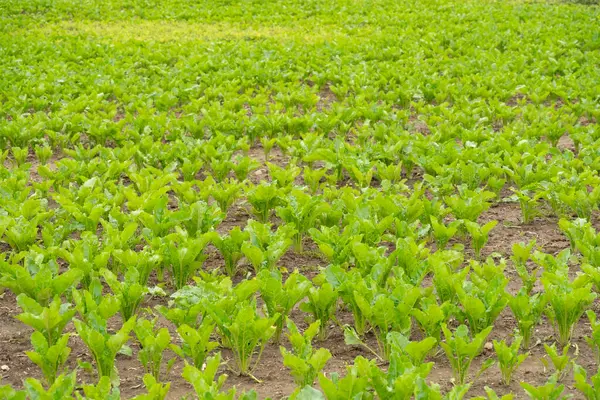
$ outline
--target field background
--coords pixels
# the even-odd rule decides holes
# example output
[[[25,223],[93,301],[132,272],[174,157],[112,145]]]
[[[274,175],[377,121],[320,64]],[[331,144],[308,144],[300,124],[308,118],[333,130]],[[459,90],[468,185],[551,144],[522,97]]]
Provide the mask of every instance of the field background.
[[[244,181],[246,194],[263,181],[273,181],[260,138],[277,139],[268,160],[282,167],[307,166],[306,133],[321,137],[320,147],[332,149],[337,141],[348,144],[348,161],[339,180],[322,180],[317,193],[347,216],[379,194],[410,198],[415,185],[424,184],[422,199],[444,199],[462,184],[486,187],[489,175],[507,180],[478,222],[498,221],[481,255],[506,259],[507,292],[514,296],[522,286],[510,260],[513,244],[535,239],[539,250],[554,256],[571,244],[557,224],[562,216],[574,221],[578,214],[566,206],[561,216],[548,203],[557,175],[579,186],[585,174],[590,192],[598,183],[600,95],[600,9],[596,6],[544,1],[325,0],[238,1],[0,0],[0,152],[8,149],[0,176],[0,216],[14,186],[31,187],[31,198],[44,199],[50,229],[73,217],[54,196],[60,190],[72,191],[96,175],[108,192],[133,186],[129,174],[149,168],[153,180],[172,173],[177,177],[164,185],[178,186],[181,165],[205,157],[193,177],[201,182],[216,175],[204,150],[209,142],[219,154],[222,145],[233,154],[246,154],[258,163]],[[21,389],[25,377],[41,377],[39,370],[27,357],[30,329],[13,317],[20,313],[14,292],[6,290],[0,299],[0,363],[8,368],[2,371],[2,383]],[[554,342],[554,330],[545,316],[535,330],[529,358],[516,371],[510,387],[502,386],[496,365],[476,380],[467,397],[483,394],[484,385],[526,399],[519,381],[543,385],[552,373],[539,360],[546,354],[542,344]],[[276,345],[268,344],[254,376],[263,382],[230,374],[225,387],[256,390],[260,397],[283,398],[296,388]],[[308,235],[301,254],[289,249],[277,264],[285,271],[297,270],[311,279],[331,263]],[[333,356],[324,371],[344,373],[356,356],[372,357],[360,347],[345,345],[342,329],[336,324],[325,341],[314,346],[328,348]],[[510,173],[527,164],[537,173],[529,194],[538,194],[535,219],[523,224],[520,205],[514,195],[519,183]],[[143,368],[135,356],[138,347],[132,339],[133,357],[117,356],[123,399],[143,392]],[[349,164],[363,171],[376,170],[378,161],[388,165],[404,163],[401,179],[390,190],[376,172],[369,189],[362,187]],[[577,362],[593,375],[598,368],[596,357],[583,338],[591,333],[585,315],[575,327],[572,344],[577,346]],[[216,228],[221,235],[255,217],[243,193]],[[428,380],[450,391],[452,371],[443,353],[427,358],[435,363]],[[508,306],[497,319],[488,341],[510,337],[517,324]],[[180,398],[193,390],[181,377],[183,362],[178,360],[166,380],[172,382],[168,398]],[[76,368],[78,359],[91,361],[89,351],[77,336],[71,337],[68,368]],[[6,259],[37,246],[49,250],[41,234],[24,249],[16,249],[0,234],[0,250]],[[209,271],[223,267],[223,257],[211,244],[202,268]],[[453,238],[449,245],[458,245],[467,260],[475,256],[469,239]],[[33,148],[46,143],[54,149],[49,160],[41,163]],[[252,265],[244,258],[234,282],[253,276]],[[27,163],[16,166],[11,148],[28,148]],[[168,297],[147,296],[142,309],[168,304]],[[352,314],[339,303],[337,317],[341,324],[352,324]],[[168,192],[171,211],[186,201],[174,189]],[[107,178],[107,166],[132,161],[121,173]],[[373,245],[386,247],[386,257],[395,249],[395,234]],[[473,372],[495,352],[487,345],[472,367]],[[85,229],[74,224],[64,239],[77,242]],[[579,271],[580,255],[574,252],[569,274],[572,279]],[[295,308],[290,316],[304,329],[306,313]],[[316,156],[316,166],[333,171],[330,161]],[[597,207],[594,203],[590,223],[598,230]],[[305,187],[303,173],[287,187]],[[92,383],[94,375],[81,371],[78,380]],[[175,291],[168,278],[161,285],[168,295]],[[423,234],[426,248],[436,252],[435,243]],[[70,166],[65,159],[85,163],[89,169]],[[578,397],[569,374],[566,391]],[[136,251],[146,246],[140,230]],[[114,317],[109,326],[120,328],[120,317]],[[161,319],[176,338],[175,326]],[[413,323],[414,338],[421,337],[417,325]],[[103,243],[102,224],[95,233]],[[50,190],[41,190],[47,181],[53,180]],[[63,168],[62,177],[47,175]],[[273,214],[274,227],[284,224]],[[123,208],[133,221],[137,214]],[[456,218],[445,206],[447,219]],[[62,269],[70,266],[57,256]],[[538,280],[534,291],[544,290]],[[430,274],[422,285],[431,285]],[[597,300],[588,308],[598,310]],[[491,173],[478,175],[486,167]],[[95,152],[79,150],[97,147]]]

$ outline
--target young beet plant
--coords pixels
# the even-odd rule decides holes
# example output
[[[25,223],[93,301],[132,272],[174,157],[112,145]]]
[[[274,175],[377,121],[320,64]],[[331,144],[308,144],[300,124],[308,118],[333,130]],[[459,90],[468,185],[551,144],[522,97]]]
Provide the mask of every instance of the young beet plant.
[[[468,322],[472,332],[476,334],[491,326],[500,314],[505,308],[508,303],[508,296],[504,289],[509,281],[505,278],[502,270],[498,270],[493,276],[487,276],[482,279],[472,272],[471,276],[471,280],[458,285],[455,289],[460,303],[464,311],[464,317]]]
[[[555,371],[552,377],[558,382],[565,378],[573,364],[573,360],[571,358],[568,353],[569,352],[570,344],[564,347],[561,354],[557,349],[554,343],[551,346],[544,344],[545,351]],[[548,367],[548,362],[546,358],[542,358],[542,362],[544,363],[545,367]]]
[[[459,326],[453,334],[444,324],[442,328],[445,338],[445,342],[440,343],[452,367],[456,381],[460,384],[465,384],[471,363],[482,351],[486,339],[492,330],[491,326],[483,330],[472,338],[470,337],[468,328],[464,325]],[[488,367],[492,364],[484,364],[484,367]]]
[[[498,363],[502,374],[502,378],[505,385],[510,385],[511,378],[513,373],[519,365],[523,363],[530,353],[520,354],[519,353],[522,341],[522,337],[518,336],[514,338],[513,342],[510,346],[504,341],[493,341],[493,345],[498,359]]]
[[[170,350],[184,360],[197,368],[201,368],[209,352],[217,347],[219,343],[209,340],[216,326],[206,317],[198,327],[192,327],[184,323],[178,327],[177,332],[182,341],[181,345],[170,344]]]
[[[274,184],[263,183],[256,186],[247,192],[247,200],[250,204],[252,206],[251,211],[261,223],[266,223],[269,221],[272,211],[283,202],[280,189]]]
[[[197,396],[200,399],[231,400],[256,400],[256,393],[252,391],[242,394],[238,398],[235,387],[225,392],[221,390],[227,378],[226,374],[220,375],[216,380],[217,373],[221,363],[221,354],[217,353],[215,356],[208,358],[204,368],[198,368],[189,364],[184,367],[182,377],[193,386]]]
[[[216,381],[215,379],[218,369],[221,363],[221,354],[217,353],[216,355],[208,359],[207,360],[205,368],[199,368],[189,364],[184,367],[183,374],[183,378],[191,384],[192,384],[197,395],[201,399],[206,399],[211,398],[227,400],[235,398],[235,389],[228,393],[224,393],[220,391],[227,378],[227,375],[221,375]]]
[[[539,293],[532,295],[527,294],[526,290],[522,289],[518,294],[508,299],[508,304],[515,317],[520,336],[523,338],[522,345],[526,350],[530,347],[531,343],[532,334],[536,325],[538,324],[545,309],[548,301],[547,295]]]
[[[389,334],[397,337],[389,339],[392,344],[392,351],[390,355],[390,362],[391,368],[382,369],[373,362],[369,363],[368,374],[375,392],[380,399],[389,398],[407,399],[414,398],[440,398],[439,386],[435,384],[428,386],[425,380],[433,367],[433,363],[423,363],[426,354],[435,344],[435,339],[429,338],[421,342],[409,342],[407,338],[398,333],[394,332]],[[367,366],[361,362],[362,371]],[[422,360],[417,363],[412,360]]]
[[[551,378],[546,384],[535,386],[526,382],[521,382],[521,386],[530,399],[535,400],[539,399],[558,400],[565,400],[569,398],[563,394],[565,388],[564,384],[558,384],[554,378]]]
[[[415,304],[421,295],[418,287],[413,287],[407,284],[408,288],[399,286],[393,293],[388,294],[384,291],[374,296],[372,302],[363,304],[362,310],[369,325],[373,328],[373,332],[376,338],[378,347],[376,352],[367,346],[365,342],[359,339],[356,333],[352,328],[345,328],[345,340],[347,344],[356,345],[361,345],[373,353],[382,360],[389,360],[392,349],[392,344],[390,341],[390,333],[398,333],[408,335],[411,328],[411,313]]]
[[[598,400],[600,397],[600,371],[588,379],[588,373],[584,368],[577,364],[573,364],[573,373],[575,382],[574,387],[583,395],[586,400]]]
[[[355,269],[347,272],[338,266],[329,266],[326,271],[327,279],[337,290],[345,306],[352,312],[354,320],[354,330],[360,339],[364,336],[368,328],[368,324],[364,310],[366,309],[365,304],[370,304],[377,293],[375,286],[377,286],[376,282],[370,277],[363,277],[361,273]]]
[[[354,365],[348,367],[344,377],[340,377],[338,373],[332,373],[328,378],[323,374],[319,374],[319,384],[322,389],[326,399],[371,399],[372,395],[369,390],[369,375],[368,373],[371,363],[366,359],[360,356],[354,360]],[[319,397],[320,393],[317,396],[315,392],[319,393],[314,389],[305,386],[305,390],[307,395],[306,399],[318,399],[324,397]]]
[[[95,361],[99,380],[103,377],[109,377],[112,382],[118,382],[118,373],[115,367],[115,358],[117,354],[130,338],[129,334],[135,325],[135,317],[124,323],[120,329],[112,335],[106,330],[106,321],[99,320],[99,324],[93,324],[89,325],[83,321],[75,319],[74,322],[78,335],[90,350]]]
[[[146,373],[151,375],[156,382],[160,381],[160,370],[163,363],[163,355],[165,350],[168,349],[171,343],[171,337],[167,328],[156,329],[156,320],[151,320],[139,319],[133,329],[141,348],[138,353],[138,357],[143,366]],[[166,365],[166,371],[168,372],[176,359],[170,359]]]
[[[447,225],[440,221],[436,218],[432,216],[430,219],[431,227],[431,233],[436,243],[438,249],[442,250],[446,248],[448,241],[454,237],[458,230],[459,222],[455,221]]]
[[[320,322],[316,321],[309,326],[305,332],[301,334],[295,324],[287,318],[288,338],[291,345],[291,351],[282,346],[280,348],[283,359],[283,364],[290,370],[298,389],[308,385],[311,386],[328,361],[331,357],[330,351],[324,348],[314,350],[312,346],[312,341],[319,331]]]
[[[167,236],[168,243],[165,244],[163,250],[163,256],[166,262],[171,265],[173,284],[175,288],[180,289],[188,283],[196,271],[201,268],[206,256],[203,252],[211,239],[214,235],[210,233],[203,234],[196,238],[190,237],[182,230],[177,233]]]
[[[558,341],[562,346],[566,346],[570,341],[574,327],[586,310],[596,298],[597,294],[593,292],[591,284],[584,284],[578,279],[572,282],[567,277],[562,274],[545,273],[542,279],[548,298],[549,307],[545,311],[555,327],[558,337]]]
[[[74,297],[78,311],[83,319],[74,319],[75,328],[79,336],[91,352],[96,365],[99,380],[106,376],[114,384],[118,384],[118,374],[115,367],[115,355],[120,351],[130,338],[129,334],[135,326],[135,317],[125,321],[117,332],[110,333],[107,327],[108,320],[119,312],[120,306],[118,301],[112,296],[103,297],[100,284],[97,280],[91,284],[98,290],[93,294],[87,291],[76,295],[74,290]]]
[[[590,310],[587,310],[586,314],[590,323],[590,327],[592,331],[590,336],[585,338],[588,344],[594,351],[596,355],[597,360],[600,360],[600,321],[598,321],[596,313]]]
[[[480,260],[481,256],[481,251],[482,249],[488,241],[489,237],[489,232],[496,226],[498,221],[491,221],[482,226],[475,222],[468,221],[464,221],[467,230],[471,236],[471,240],[476,259]]]
[[[323,209],[326,205],[320,197],[309,195],[300,190],[293,190],[287,197],[287,201],[285,206],[281,206],[276,209],[277,215],[285,222],[291,224],[295,227],[296,232],[293,238],[295,251],[299,253],[303,250],[302,240],[310,228],[314,226],[315,222],[319,217]]]
[[[47,338],[41,332],[37,331],[31,335],[31,342],[33,347],[33,351],[27,351],[26,353],[30,360],[36,364],[41,370],[49,387],[53,385],[59,375],[62,371],[67,360],[71,350],[68,346],[69,334],[63,334],[53,345],[49,344]]]
[[[119,280],[117,276],[109,270],[105,269],[101,271],[102,275],[118,301],[120,305],[120,310],[123,320],[128,320],[135,315],[139,307],[145,296],[149,291],[148,287],[139,283],[140,276],[138,270],[133,267],[129,267],[125,273],[123,281]]]
[[[246,375],[258,380],[252,376],[252,371],[258,364],[265,346],[275,333],[276,329],[276,322],[279,316],[263,317],[258,314],[255,302],[243,302],[238,304],[229,314],[221,309],[214,308],[207,310],[218,327],[224,343],[233,351],[236,367],[235,372],[240,375]]]
[[[33,270],[29,267],[25,267],[18,265],[12,265],[8,263],[0,263],[0,287],[4,287],[9,289],[17,295],[24,294],[35,301],[43,307],[48,305],[57,296],[61,296],[72,288],[76,286],[83,276],[82,271],[75,269],[71,269],[60,274],[58,272],[58,265],[51,263],[36,265],[37,270]]]
[[[532,252],[536,245],[535,239],[526,244],[522,243],[513,243],[512,250],[513,254],[511,258],[514,267],[522,282],[526,294],[530,294],[538,278],[537,275],[537,267],[530,272],[527,268],[527,261],[532,257]]]
[[[271,230],[270,224],[263,224],[250,219],[245,231],[249,233],[250,240],[243,243],[241,249],[246,258],[250,261],[257,273],[262,269],[272,269],[276,267],[276,264],[292,244],[291,238],[295,235],[296,231],[291,225],[285,225],[278,227],[277,231],[273,232]]]
[[[390,332],[387,336],[387,341],[390,342],[392,359],[395,355],[399,355],[404,359],[408,360],[412,365],[417,366],[423,365],[426,358],[436,346],[438,342],[434,337],[427,337],[420,341],[410,341],[408,337],[398,332]]]
[[[14,397],[17,399],[58,399],[71,398],[76,385],[76,371],[74,371],[69,374],[63,374],[58,376],[52,385],[50,385],[46,391],[40,381],[34,378],[27,378],[24,383],[24,393],[20,394],[18,393],[15,395],[23,397]]]
[[[64,336],[63,332],[66,326],[72,319],[76,312],[72,309],[68,303],[62,303],[58,296],[46,307],[40,306],[36,301],[24,294],[20,294],[17,298],[17,303],[23,312],[16,316],[17,319],[34,329],[37,333],[41,334],[49,347],[54,346]],[[37,338],[35,342],[42,343]]]
[[[271,271],[267,270],[262,270],[258,275],[258,279],[260,286],[260,294],[265,304],[266,314],[271,317],[279,314],[279,318],[276,323],[276,330],[273,341],[278,344],[283,328],[284,322],[295,305],[305,298],[309,290],[312,286],[309,280],[304,276],[297,272],[290,274],[286,281],[282,283],[282,276],[280,271],[276,270]]]
[[[336,307],[339,296],[336,290],[327,282],[319,287],[311,287],[307,294],[308,300],[300,305],[300,309],[305,312],[311,314],[312,318],[314,322],[319,321],[319,328],[318,339],[323,342],[327,337],[328,331],[327,327],[329,323],[335,316]]]
[[[435,298],[422,298],[419,303],[419,308],[415,308],[410,312],[418,324],[425,337],[433,337],[439,342],[441,339],[442,325],[446,322],[450,315],[452,307],[449,303],[438,304]]]
[[[235,276],[238,270],[238,264],[245,254],[242,251],[242,245],[250,238],[249,233],[245,231],[241,231],[239,227],[235,227],[225,235],[215,235],[213,238],[213,243],[224,258],[224,269],[227,275],[231,277]]]
[[[475,222],[483,212],[487,210],[492,205],[488,202],[496,196],[493,193],[485,191],[464,189],[466,188],[460,186],[458,195],[449,196],[444,199],[446,203],[451,209],[453,214],[457,220],[466,220]]]

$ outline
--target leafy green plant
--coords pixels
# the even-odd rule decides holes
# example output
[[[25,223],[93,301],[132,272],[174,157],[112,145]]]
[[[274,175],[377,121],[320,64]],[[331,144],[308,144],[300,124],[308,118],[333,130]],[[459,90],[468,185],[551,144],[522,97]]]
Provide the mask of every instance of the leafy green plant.
[[[319,327],[318,340],[323,341],[327,338],[328,330],[328,325],[333,318],[335,318],[335,312],[339,295],[330,283],[326,282],[321,285],[316,287],[314,286],[309,289],[307,295],[307,301],[300,304],[300,309],[305,312],[311,314],[313,322],[319,321]]]
[[[324,348],[314,350],[312,346],[312,341],[319,331],[320,321],[314,322],[306,329],[304,333],[300,333],[292,320],[286,319],[289,333],[287,335],[291,345],[291,351],[282,346],[279,348],[283,358],[283,364],[290,370],[295,382],[298,387],[302,387],[313,384],[318,375],[323,370],[328,360],[332,357],[330,351]]]
[[[512,254],[511,258],[514,267],[522,282],[526,294],[530,294],[537,280],[537,268],[535,268],[529,273],[526,262],[530,259],[533,249],[536,245],[536,240],[534,239],[527,244],[521,243],[514,243],[512,246]]]
[[[72,296],[75,304],[75,308],[81,319],[87,322],[101,323],[106,321],[120,311],[120,304],[117,298],[113,295],[104,295],[102,284],[98,278],[93,278],[91,282],[88,290],[72,290]]]
[[[276,315],[269,317],[262,317],[258,314],[255,302],[244,302],[236,305],[232,313],[227,313],[224,309],[212,308],[208,310],[215,322],[221,335],[233,352],[236,365],[235,372],[238,374],[252,376],[251,372],[256,366],[260,360],[264,347],[274,334],[276,330],[275,323],[280,316]]]
[[[262,224],[253,220],[249,220],[245,231],[248,232],[250,240],[243,243],[241,249],[246,258],[250,261],[257,273],[264,268],[269,270],[275,268],[276,264],[292,244],[291,238],[296,232],[294,228],[288,225],[279,226],[276,232],[272,232],[269,224]]]
[[[34,147],[35,154],[40,163],[43,165],[47,164],[50,159],[52,158],[53,152],[51,147],[47,145],[38,145]]]
[[[345,271],[339,266],[332,265],[327,268],[325,273],[327,280],[337,291],[345,306],[352,312],[354,320],[354,329],[359,337],[363,337],[368,328],[367,315],[369,311],[369,304],[373,301],[373,297],[378,293],[379,289],[376,282],[369,277],[363,277],[359,271],[355,270]]]
[[[570,244],[570,248],[573,253],[577,248],[577,242],[581,240],[585,236],[587,232],[590,232],[589,227],[589,223],[587,220],[579,218],[572,221],[564,218],[561,218],[558,223],[558,225],[562,232],[568,237]]]
[[[447,302],[454,303],[458,299],[457,294],[457,288],[461,286],[465,282],[470,271],[470,267],[458,268],[463,260],[463,256],[457,257],[451,253],[443,253],[430,257],[428,261],[433,272],[433,283],[436,295],[442,303]]]
[[[424,364],[425,359],[432,351],[438,343],[437,339],[431,337],[427,337],[420,341],[412,341],[406,336],[399,332],[388,332],[387,341],[391,343],[392,353],[396,352],[407,358],[415,367]]]
[[[212,242],[224,258],[224,269],[228,276],[232,277],[236,275],[239,261],[243,258],[242,246],[249,238],[249,233],[246,231],[241,231],[239,227],[235,227],[230,230],[228,234],[222,235],[217,235],[213,236]]]
[[[279,343],[280,336],[283,330],[284,322],[287,318],[292,310],[301,300],[305,298],[312,285],[308,279],[296,271],[289,275],[285,282],[282,282],[282,275],[280,271],[276,270],[271,271],[267,270],[261,270],[257,276],[260,286],[260,295],[265,304],[266,314],[271,317],[279,314],[276,324],[276,330],[273,339],[275,343]]]
[[[518,294],[508,299],[508,304],[517,321],[519,334],[523,339],[522,345],[526,350],[530,347],[533,330],[539,322],[548,302],[548,298],[546,294],[538,293],[529,296],[523,288]]]
[[[247,156],[237,157],[236,163],[232,165],[232,169],[233,169],[237,179],[240,181],[246,180],[249,174],[259,168],[262,164],[256,160]]]
[[[378,346],[377,351],[372,350],[364,341],[360,340],[354,330],[347,328],[345,330],[345,340],[347,344],[361,345],[383,360],[389,360],[392,349],[392,344],[390,340],[392,332],[408,335],[412,326],[411,314],[415,304],[421,295],[420,288],[407,285],[398,285],[390,295],[383,291],[374,297],[370,304],[365,302],[361,305],[363,313],[373,330]]]
[[[310,168],[308,167],[304,167],[302,177],[313,195],[316,194],[320,186],[321,182],[327,171],[325,168],[317,169]]]
[[[553,375],[557,382],[562,380],[567,374],[570,370],[574,362],[568,354],[570,346],[569,344],[563,348],[562,353],[559,353],[554,343],[551,347],[544,343],[544,348],[549,359],[552,364],[555,371]],[[546,358],[542,358],[543,363],[547,368],[548,363]]]
[[[118,400],[121,396],[119,387],[112,384],[110,378],[104,375],[96,384],[90,384],[82,385],[84,396],[76,392],[77,399],[96,400]]]
[[[205,318],[198,327],[191,327],[184,323],[177,328],[177,332],[182,341],[181,346],[174,344],[170,345],[170,349],[181,358],[189,362],[197,368],[201,368],[209,352],[217,347],[218,343],[210,340],[211,334],[214,332],[215,324]]]
[[[497,395],[495,391],[489,387],[485,385],[484,389],[486,393],[486,396],[481,396],[470,399],[473,400],[513,400],[514,398],[514,394],[510,393],[507,394],[501,397]]]
[[[225,215],[218,206],[210,205],[204,201],[198,201],[187,206],[179,208],[183,219],[182,224],[190,237],[195,237],[213,230],[222,222],[225,217]]]
[[[70,304],[66,303],[62,303],[58,295],[47,307],[43,307],[34,300],[24,294],[20,294],[17,298],[17,303],[23,312],[15,317],[32,328],[43,336],[49,348],[57,344],[64,337],[63,332],[66,326],[72,319],[76,311],[72,309]],[[36,343],[40,343],[41,347],[41,341],[36,337]]]
[[[115,367],[115,359],[116,355],[127,342],[130,338],[129,334],[135,326],[135,317],[123,323],[120,329],[113,334],[109,333],[106,326],[106,320],[102,320],[99,314],[96,323],[92,322],[88,323],[77,319],[74,320],[75,327],[79,336],[89,349],[95,362],[99,380],[103,377],[109,377],[112,382],[118,382],[118,373]]]
[[[505,340],[499,341],[494,340],[493,343],[494,348],[498,360],[498,364],[502,374],[502,378],[505,385],[510,385],[511,378],[513,373],[525,360],[528,357],[529,353],[519,354],[523,338],[517,335],[513,340],[512,344],[508,345]]]
[[[498,221],[491,221],[482,226],[475,222],[468,221],[464,221],[467,230],[471,236],[473,249],[474,249],[476,259],[481,259],[481,251],[487,242],[489,233],[493,228],[497,225]]]
[[[13,157],[16,163],[16,167],[23,165],[26,161],[28,156],[29,150],[27,147],[22,148],[14,146],[11,149]]]
[[[585,338],[589,346],[594,350],[596,356],[600,361],[600,324],[594,311],[590,310],[586,310],[586,314],[590,323],[591,332],[590,336]]]
[[[233,400],[235,395],[235,389],[233,389],[228,393],[220,393],[220,390],[227,378],[227,375],[220,375],[217,381],[214,380],[221,362],[221,354],[217,353],[216,355],[207,359],[206,366],[203,370],[200,369],[191,365],[185,365],[183,372],[183,378],[187,381],[192,384],[196,393],[199,398],[213,398],[222,400],[231,399]]]
[[[336,264],[343,264],[348,261],[352,245],[356,240],[360,240],[360,236],[351,231],[350,229],[340,230],[339,226],[334,226],[330,227],[322,226],[318,229],[314,228],[309,229],[309,233],[311,237],[317,244],[320,250],[331,263]]]
[[[45,336],[39,331],[35,331],[31,336],[31,342],[33,347],[33,351],[27,351],[26,353],[30,360],[38,366],[42,371],[48,385],[49,386],[53,385],[57,378],[61,373],[72,349],[68,348],[69,334],[63,334],[54,344],[50,344]]]
[[[97,236],[91,232],[82,232],[80,240],[67,242],[63,243],[62,247],[58,251],[58,255],[69,263],[69,270],[76,269],[82,271],[81,285],[86,289],[89,287],[93,274],[107,267],[111,254],[109,251],[103,250],[101,245]],[[112,255],[118,259],[117,255],[121,254],[122,250],[115,250]]]
[[[138,273],[138,281],[140,285],[147,286],[150,276],[160,265],[162,261],[162,257],[146,247],[144,250],[137,252],[131,249],[123,250],[119,249],[112,252],[112,254],[117,270],[126,271],[130,268],[135,268]]]
[[[0,385],[0,395],[3,399],[10,400],[25,400],[27,395],[25,391],[21,390],[18,391],[14,389],[9,385]]]
[[[162,328],[156,329],[156,320],[138,319],[133,329],[141,348],[138,353],[138,358],[142,364],[146,373],[151,375],[155,382],[160,381],[160,375],[164,352],[171,345],[171,337],[167,328]],[[176,359],[172,359],[166,362],[166,371],[168,372]]]
[[[470,190],[459,186],[459,192],[457,195],[449,196],[444,199],[445,203],[451,208],[453,214],[457,220],[464,220],[476,222],[479,216],[492,205],[488,201],[496,196],[490,192],[478,190]]]
[[[454,333],[449,330],[445,324],[441,326],[446,340],[440,343],[452,367],[454,377],[459,384],[463,384],[466,382],[471,363],[482,351],[486,339],[492,330],[491,326],[481,331],[472,338],[470,337],[468,328],[464,325],[459,326]]]
[[[538,200],[543,196],[542,192],[534,193],[532,194],[530,190],[525,189],[519,190],[513,189],[515,196],[519,203],[521,210],[522,217],[522,221],[524,224],[528,224],[532,222],[534,218],[540,214]]]
[[[593,292],[590,284],[582,286],[581,282],[577,281],[570,282],[566,276],[549,273],[545,273],[542,279],[548,298],[549,307],[546,309],[546,313],[552,322],[558,334],[558,342],[563,346],[567,345],[570,341],[574,327],[588,307],[594,300],[598,296]]]
[[[392,351],[390,355],[390,364],[392,367],[384,371],[374,364],[370,364],[369,374],[371,383],[375,392],[379,398],[408,399],[414,396],[421,396],[426,395],[434,398],[441,397],[438,386],[429,387],[425,384],[425,380],[428,376],[434,363],[422,363],[425,355],[435,343],[435,338],[433,342],[426,340],[419,343],[415,342],[409,342],[407,338],[398,333],[397,338],[389,340],[392,342]],[[422,360],[418,363],[413,363],[412,360]],[[388,335],[395,334],[394,332]]]
[[[169,392],[170,387],[170,383],[163,384],[159,382],[150,374],[146,374],[143,378],[144,385],[148,392],[134,397],[133,396],[132,400],[164,400]]]
[[[40,381],[34,378],[27,378],[24,382],[24,390],[28,399],[59,399],[72,398],[76,383],[76,371],[70,372],[72,373],[59,375],[52,384],[46,390]]]
[[[432,216],[430,219],[432,231],[431,232],[437,244],[437,248],[442,250],[446,248],[448,241],[454,237],[458,230],[459,223],[456,221],[451,222],[450,224],[446,225]]]
[[[170,240],[165,244],[163,256],[165,261],[171,265],[172,278],[175,288],[179,289],[186,285],[197,270],[200,269],[206,257],[203,251],[213,236],[209,233],[203,234],[196,238],[190,237],[185,233],[181,232],[174,234],[168,238]]]
[[[299,190],[293,190],[287,196],[285,206],[281,206],[276,209],[277,215],[284,221],[289,224],[293,224],[296,231],[293,239],[296,252],[302,252],[303,248],[302,240],[310,228],[314,226],[315,221],[319,218],[324,206],[322,199],[318,197],[309,195]]]
[[[570,397],[563,395],[565,388],[566,387],[562,384],[559,385],[556,381],[551,378],[546,384],[538,386],[534,386],[531,384],[525,382],[521,382],[521,385],[528,397],[536,400],[540,399],[545,400],[562,400],[567,399]]]
[[[286,168],[279,167],[278,165],[268,162],[267,161],[267,166],[269,170],[269,173],[279,188],[285,188],[291,185],[302,170],[297,166],[291,163],[286,166]]]
[[[163,195],[155,199],[151,199],[146,206],[149,210],[147,211],[143,210],[138,212],[137,217],[144,227],[143,232],[144,236],[148,238],[163,237],[171,232],[174,227],[180,224],[185,219],[183,213],[170,210],[168,205],[169,199],[167,195]],[[106,223],[102,225],[106,227]]]
[[[260,222],[265,223],[269,221],[271,214],[275,207],[283,203],[283,202],[279,188],[274,184],[263,183],[254,187],[247,192],[247,199],[252,207],[251,211],[257,218]]]
[[[213,198],[217,203],[220,209],[225,212],[234,204],[239,197],[242,190],[242,185],[234,181],[224,181],[216,184],[212,187],[210,193]]]
[[[344,377],[340,377],[337,373],[333,373],[327,378],[324,374],[320,374],[318,380],[326,399],[337,400],[352,398],[355,399],[369,399],[373,397],[369,393],[369,370],[370,362],[359,356],[354,361],[353,365],[347,367],[347,372]]]
[[[452,306],[448,303],[439,304],[435,299],[429,298],[422,298],[419,302],[419,307],[411,310],[411,314],[415,319],[422,331],[425,337],[434,337],[438,342],[441,340],[442,326],[450,316]]]
[[[126,270],[122,282],[114,273],[104,268],[101,273],[120,305],[120,310],[123,320],[128,320],[135,315],[146,294],[149,292],[148,287],[139,283],[140,279],[138,269],[131,267]]]
[[[389,256],[395,261],[396,265],[402,269],[405,275],[412,285],[419,285],[429,271],[429,263],[427,262],[429,254],[429,250],[424,246],[424,242],[418,243],[412,238],[399,238],[396,242],[396,250]]]
[[[49,304],[57,296],[61,296],[79,283],[84,274],[79,269],[71,269],[59,274],[58,270],[58,266],[51,263],[38,265],[25,267],[18,265],[8,265],[2,269],[2,275],[0,278],[0,287],[4,287],[9,289],[17,295],[23,294],[34,300],[43,307]]]
[[[586,400],[598,400],[600,397],[600,373],[596,373],[596,374],[590,377],[588,382],[588,374],[586,370],[581,366],[574,363],[573,366],[574,381],[575,381],[574,387],[583,395]]]
[[[477,264],[472,264],[474,272],[471,275],[471,280],[463,283],[455,288],[459,302],[463,310],[464,317],[468,322],[472,332],[476,334],[491,326],[505,308],[508,303],[508,295],[505,290],[509,280],[504,275],[503,268],[496,268],[493,264],[486,264],[491,267],[491,273],[486,276],[480,276],[476,273],[478,266]]]

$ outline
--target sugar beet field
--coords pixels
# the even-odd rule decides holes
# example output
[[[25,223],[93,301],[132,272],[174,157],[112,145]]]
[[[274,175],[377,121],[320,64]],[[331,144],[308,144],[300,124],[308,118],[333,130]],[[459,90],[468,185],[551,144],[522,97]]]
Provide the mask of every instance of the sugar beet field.
[[[148,400],[177,399],[226,400],[278,399],[319,400],[600,399],[600,78],[600,6],[575,2],[507,0],[0,0],[0,400],[125,399]]]

